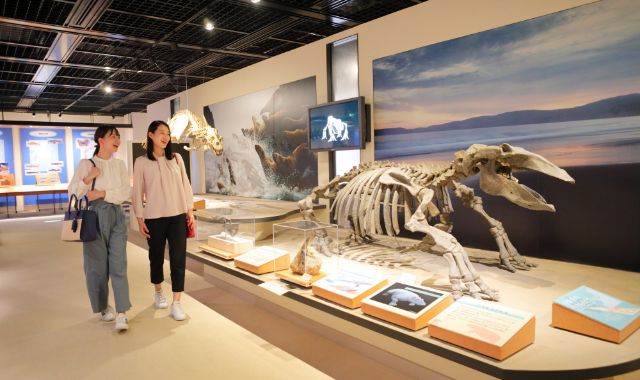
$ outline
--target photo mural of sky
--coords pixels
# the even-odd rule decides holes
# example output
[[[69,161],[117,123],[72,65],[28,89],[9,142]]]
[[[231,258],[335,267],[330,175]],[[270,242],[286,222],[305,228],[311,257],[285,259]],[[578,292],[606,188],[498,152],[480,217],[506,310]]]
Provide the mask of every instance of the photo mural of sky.
[[[557,13],[374,60],[374,112],[376,159],[396,159],[407,161],[435,158],[445,161],[445,154],[464,148],[474,142],[487,143],[511,142],[544,155],[562,165],[580,165],[602,163],[640,162],[640,4],[634,0],[606,0]],[[610,136],[602,136],[603,129],[610,132]]]

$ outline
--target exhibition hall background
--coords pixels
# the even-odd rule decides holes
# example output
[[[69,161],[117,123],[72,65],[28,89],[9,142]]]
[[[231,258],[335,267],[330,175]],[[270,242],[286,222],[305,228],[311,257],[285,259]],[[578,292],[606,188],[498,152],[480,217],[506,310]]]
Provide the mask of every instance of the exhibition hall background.
[[[500,0],[431,0],[356,27],[324,39],[260,62],[147,106],[147,113],[137,113],[115,118],[64,115],[60,118],[39,114],[4,113],[4,120],[33,121],[119,123],[132,125],[132,129],[124,133],[129,141],[140,142],[144,140],[148,123],[153,120],[167,120],[171,114],[170,101],[179,99],[180,109],[188,109],[197,114],[202,114],[205,107],[285,84],[315,77],[316,103],[330,102],[327,69],[327,45],[357,34],[358,66],[354,68],[358,73],[358,93],[373,107],[372,130],[375,129],[375,110],[373,60],[422,47],[462,37],[588,4],[594,2],[589,0],[515,0],[507,2]],[[516,244],[524,254],[634,270],[640,270],[640,259],[637,254],[638,238],[633,238],[636,234],[626,232],[637,226],[637,216],[625,216],[614,223],[603,223],[603,219],[611,221],[610,215],[616,215],[616,209],[603,204],[602,208],[607,214],[590,214],[582,217],[577,224],[574,219],[561,220],[563,239],[572,239],[569,245],[553,236],[553,250],[542,244],[541,234],[558,232],[545,230],[542,226],[547,219],[535,219],[528,223],[519,223],[520,218],[533,213],[513,206],[507,215],[495,215],[506,223],[511,236],[522,237]],[[474,224],[464,225],[468,220],[462,207],[457,207],[456,214],[464,219],[456,227],[458,232],[478,231],[478,236],[465,241],[464,233],[456,234],[463,244],[496,249],[484,227],[478,229]],[[205,193],[204,153],[191,153],[191,176],[195,193]],[[580,208],[572,209],[563,197],[580,197],[585,186],[594,189],[602,184],[583,184],[579,189],[560,189],[566,194],[549,200],[566,215],[580,215]],[[318,183],[326,183],[329,179],[329,153],[319,152],[318,157]],[[635,188],[616,187],[619,176],[606,179],[608,184],[590,194],[603,194],[606,190],[631,191]],[[359,156],[362,162],[374,161],[374,136]],[[532,187],[544,194],[554,184],[536,183]],[[609,237],[606,228],[614,229],[629,241]],[[123,149],[122,154],[132,168],[131,154]],[[619,212],[633,212],[635,206],[629,205]],[[549,215],[549,219],[559,219],[562,215]],[[580,172],[572,173],[580,182]],[[350,167],[342,161],[341,167]]]
[[[317,103],[330,102],[327,69],[327,45],[357,34],[359,93],[372,108],[372,131],[376,126],[373,65],[374,60],[410,50],[524,21],[592,3],[592,1],[502,1],[494,0],[474,1],[457,0],[453,1],[429,1],[384,17],[229,74],[148,106],[147,120],[166,119],[170,116],[170,101],[179,97],[181,106],[199,114],[205,107],[269,88],[315,76]],[[632,231],[638,224],[638,217],[633,215],[638,206],[630,205],[606,207],[598,201],[607,192],[615,199],[614,189],[623,194],[636,188],[623,186],[633,182],[634,171],[627,171],[607,178],[607,184],[586,182],[581,171],[571,172],[579,183],[573,187],[534,177],[531,187],[543,194],[554,194],[549,201],[557,206],[558,213],[536,213],[510,204],[494,215],[503,222],[522,254],[640,271],[640,258],[637,254],[639,240]],[[456,237],[465,245],[491,249],[497,249],[482,221],[459,204],[454,204]],[[205,192],[204,154],[192,154],[194,190]],[[329,153],[318,152],[318,183],[326,183],[329,179]],[[361,153],[362,162],[374,161],[374,136]],[[144,135],[144,130],[134,124],[134,138]],[[485,202],[503,202],[497,197],[484,197]],[[617,218],[616,223],[601,223]]]

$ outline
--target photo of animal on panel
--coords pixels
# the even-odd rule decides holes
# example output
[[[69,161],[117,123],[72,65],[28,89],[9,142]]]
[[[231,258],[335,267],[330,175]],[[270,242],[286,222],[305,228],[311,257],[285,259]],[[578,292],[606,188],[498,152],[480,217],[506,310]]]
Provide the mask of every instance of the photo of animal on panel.
[[[430,306],[435,301],[442,297],[443,293],[438,293],[434,291],[422,289],[417,287],[408,285],[401,283],[394,283],[370,298],[373,300],[389,306],[413,313],[419,313]]]
[[[575,180],[575,185],[557,181],[540,168],[496,173],[529,188],[555,205],[556,213],[525,210],[499,197],[488,196],[478,189],[478,176],[469,177],[464,184],[475,188],[489,214],[503,223],[511,239],[522,254],[640,271],[640,235],[635,232],[640,228],[640,203],[636,201],[640,188],[640,35],[640,13],[635,0],[604,0],[547,15],[377,59],[373,62],[375,159],[420,163],[427,162],[447,166],[453,161],[455,152],[467,149],[475,143],[501,147],[505,143],[542,156],[568,172]],[[495,250],[496,244],[470,211],[452,193],[454,233],[463,245]]]
[[[205,152],[205,178],[206,192],[210,193],[283,200],[298,200],[306,196],[317,183],[318,178],[316,154],[311,152],[307,146],[308,122],[308,107],[316,104],[315,76],[259,91],[204,107],[204,115],[209,125],[217,129],[224,140],[224,153],[220,156],[215,156],[209,152]]]

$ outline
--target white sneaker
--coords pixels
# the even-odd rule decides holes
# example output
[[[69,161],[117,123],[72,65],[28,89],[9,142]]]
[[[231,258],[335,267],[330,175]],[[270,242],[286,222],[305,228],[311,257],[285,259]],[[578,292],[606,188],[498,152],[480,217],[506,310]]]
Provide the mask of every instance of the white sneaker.
[[[120,331],[124,330],[128,330],[129,326],[128,325],[128,320],[125,314],[123,313],[118,313],[118,314],[115,319],[116,320],[115,325],[115,329]]]
[[[165,297],[162,292],[155,292],[154,299],[154,303],[156,308],[159,309],[164,309],[168,308],[168,303]]]
[[[186,315],[181,306],[180,302],[176,301],[172,303],[170,315],[172,316],[174,320],[179,321],[186,319]]]
[[[114,320],[115,318],[115,314],[113,309],[111,306],[107,306],[101,313],[101,317],[100,318],[102,321],[109,322]]]

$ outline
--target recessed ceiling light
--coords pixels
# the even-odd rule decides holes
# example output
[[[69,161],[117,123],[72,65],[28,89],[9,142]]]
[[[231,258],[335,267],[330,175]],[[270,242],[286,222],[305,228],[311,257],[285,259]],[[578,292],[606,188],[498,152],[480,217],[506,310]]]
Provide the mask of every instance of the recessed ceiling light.
[[[205,24],[205,29],[210,31],[214,29],[214,26],[212,22],[208,21],[206,21]]]
[[[104,88],[104,91],[107,93],[111,93],[112,91],[112,89],[110,85],[106,85]]]
[[[251,0],[252,3],[256,4],[260,2],[260,0]]]
[[[105,71],[110,72],[111,71],[111,67],[107,66],[104,68]]]

